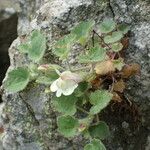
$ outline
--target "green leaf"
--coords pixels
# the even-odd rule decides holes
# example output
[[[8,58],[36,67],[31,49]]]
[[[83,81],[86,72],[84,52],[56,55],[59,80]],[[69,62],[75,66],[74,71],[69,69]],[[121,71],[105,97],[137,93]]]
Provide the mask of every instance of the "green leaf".
[[[120,31],[116,31],[111,34],[113,35],[108,35],[104,37],[104,42],[108,44],[110,43],[114,43],[120,40],[122,40],[120,39],[124,36],[123,35]]]
[[[99,113],[100,112],[99,105],[95,105],[97,106],[92,106],[90,110],[90,113],[94,115],[95,114]]]
[[[84,95],[84,93],[87,89],[88,87],[88,83],[86,82],[80,82],[78,85],[78,86],[75,90],[74,92],[76,97],[80,97]]]
[[[4,83],[4,87],[7,91],[12,92],[14,93],[22,90],[25,89],[25,88],[29,82],[30,76],[28,70],[25,68],[20,67],[18,68],[13,70],[9,72],[6,80]]]
[[[39,70],[38,72],[37,65],[35,64],[30,64],[29,66],[28,64],[28,69],[30,74],[30,78],[31,80],[35,80],[39,75]]]
[[[36,62],[40,61],[44,55],[46,48],[46,39],[44,35],[43,34],[42,35],[40,31],[36,30],[34,32],[33,30],[31,37],[31,41],[30,45],[31,45],[28,51],[28,55],[30,59]]]
[[[58,127],[58,131],[66,137],[72,137],[76,135],[77,135],[77,131],[79,126],[79,124],[78,120],[71,116],[62,116],[58,117],[57,123]]]
[[[105,90],[100,90],[102,91],[98,90],[94,92],[90,95],[90,103],[93,105],[95,105],[91,107],[90,112],[92,114],[96,114],[98,113],[108,105],[112,97],[112,94]]]
[[[75,106],[77,99],[74,95],[64,96],[63,95],[60,97],[54,97],[52,103],[53,101],[54,106],[57,111],[62,113],[66,115],[74,115],[76,112],[76,104]]]
[[[123,60],[123,59],[120,58],[120,59],[113,60],[113,63],[116,69],[118,69],[120,71],[123,67],[125,64]]]
[[[118,26],[119,31],[123,33],[124,34],[126,34],[130,29],[130,27],[128,25],[122,24]]]
[[[102,61],[106,58],[106,49],[102,48],[98,46],[91,48],[88,54],[87,55],[83,55],[79,56],[79,62],[82,63],[88,63]]]
[[[99,28],[101,33],[108,33],[114,30],[116,26],[116,23],[112,20],[105,20],[100,24]]]
[[[95,138],[99,138],[103,140],[104,139],[110,135],[109,128],[107,124],[105,122],[101,121],[100,120],[99,124],[92,126],[89,127],[89,132],[91,136],[91,137]]]
[[[80,82],[78,85],[79,89],[81,92],[85,92],[86,91],[88,87],[88,83],[86,82]]]
[[[75,34],[76,35],[76,39],[81,45],[85,45],[88,40],[89,40],[90,34],[92,30],[95,23],[95,22],[91,20],[89,21],[84,21],[79,24],[73,29],[71,33]]]
[[[105,146],[104,145],[101,141],[97,139],[93,139],[90,144],[87,144],[84,148],[84,150],[106,150]]]
[[[116,43],[113,43],[111,46],[111,47],[114,52],[118,52],[122,50],[123,46],[122,43],[118,43],[120,42]]]
[[[53,53],[61,59],[59,60],[62,60],[67,59],[68,55],[71,50],[72,45],[73,46],[75,39],[75,35],[71,34],[65,36],[56,43],[53,50]]]
[[[56,72],[57,71],[52,70],[44,74],[39,75],[36,80],[36,82],[42,84],[49,85],[54,81],[57,79],[58,79],[59,76],[58,75]]]
[[[30,44],[28,43],[23,43],[18,46],[18,50],[23,53],[28,53],[28,52],[30,48]]]

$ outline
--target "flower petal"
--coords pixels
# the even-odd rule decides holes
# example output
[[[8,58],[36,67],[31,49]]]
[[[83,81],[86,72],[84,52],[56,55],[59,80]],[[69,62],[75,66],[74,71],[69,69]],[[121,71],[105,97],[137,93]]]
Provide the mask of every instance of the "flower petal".
[[[60,76],[60,78],[63,80],[73,80],[73,81],[78,83],[82,81],[82,80],[81,76],[75,73],[73,73],[69,71],[67,71],[63,72]]]
[[[56,93],[56,97],[60,97],[62,93],[62,92],[63,91],[58,89]]]
[[[58,79],[56,80],[51,84],[50,89],[52,92],[56,92],[58,90],[58,86],[57,85]]]
[[[62,90],[63,94],[66,95],[71,95],[77,87],[79,85],[77,83],[71,80],[66,80],[65,85],[65,86]]]

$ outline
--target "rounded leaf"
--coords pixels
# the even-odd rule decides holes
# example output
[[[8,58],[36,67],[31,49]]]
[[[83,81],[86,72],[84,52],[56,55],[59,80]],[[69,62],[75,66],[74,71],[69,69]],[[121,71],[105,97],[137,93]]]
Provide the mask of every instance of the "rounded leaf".
[[[100,24],[99,28],[101,33],[108,33],[114,30],[116,26],[116,23],[112,20],[105,20]]]
[[[120,39],[124,36],[123,35],[120,31],[116,31],[111,34],[113,35],[108,35],[104,37],[104,42],[108,44],[110,43],[114,43],[120,40],[122,40]]]
[[[112,51],[117,52],[121,51],[123,47],[122,43],[115,43],[111,45]]]
[[[113,95],[107,91],[105,90],[100,90],[102,91],[98,90],[94,92],[90,95],[90,102],[93,106],[91,107],[90,112],[92,114],[96,114],[98,113],[107,106],[112,98]]]
[[[14,93],[22,90],[26,87],[28,83],[30,78],[29,71],[25,68],[20,67],[18,68],[13,70],[9,72],[6,80],[4,83],[4,87],[7,91],[11,92],[15,92]]]
[[[107,74],[108,73],[116,71],[115,70],[115,68],[113,62],[111,60],[108,60],[104,61],[97,63],[94,69],[96,72],[96,74],[103,75]]]
[[[66,115],[74,115],[76,111],[76,106],[75,104],[77,100],[75,96],[73,95],[69,95],[71,96],[67,96],[55,97],[53,99],[53,103],[55,107],[55,109],[59,112],[64,113]]]
[[[93,20],[88,20],[90,21],[84,21],[80,23],[73,29],[71,33],[75,34],[76,35],[76,39],[81,45],[85,45],[87,41],[89,38],[90,33],[92,30],[95,23]]]
[[[89,131],[90,135],[94,138],[97,138],[104,139],[110,135],[109,128],[107,124],[105,122],[101,121],[100,120],[99,124],[92,126],[89,127]]]
[[[77,131],[79,126],[79,124],[78,120],[71,116],[62,116],[58,117],[57,123],[58,127],[58,131],[66,137],[72,137],[76,135],[77,135]]]
[[[130,29],[130,27],[128,25],[122,24],[118,26],[119,31],[123,33],[124,34],[126,34]]]
[[[75,35],[71,34],[65,36],[64,37],[57,41],[57,42],[54,47],[53,52],[56,56],[57,56],[62,60],[66,59],[67,58],[69,53],[71,50],[71,48],[74,43],[75,39]]]
[[[28,55],[30,59],[36,62],[40,61],[44,55],[46,48],[46,39],[44,35],[43,34],[42,35],[40,31],[36,30],[34,32],[33,30],[31,37],[31,41],[30,46],[28,51]]]
[[[94,46],[96,47],[91,48],[88,54],[86,55],[81,55],[79,58],[80,63],[88,63],[102,61],[106,58],[106,49],[102,48],[98,46]]]

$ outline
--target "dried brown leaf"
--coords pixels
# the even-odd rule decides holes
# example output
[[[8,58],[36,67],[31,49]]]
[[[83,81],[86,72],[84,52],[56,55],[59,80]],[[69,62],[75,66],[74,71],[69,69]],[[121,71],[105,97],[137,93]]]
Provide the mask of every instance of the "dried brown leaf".
[[[122,98],[115,92],[111,93],[113,94],[112,100],[116,102],[121,102],[122,100]]]
[[[121,92],[122,93],[124,91],[125,87],[125,83],[122,79],[120,80],[119,81],[115,83],[113,87],[114,91]]]
[[[95,79],[91,81],[91,83],[94,89],[98,89],[101,85],[103,82],[104,81],[100,78],[99,77],[95,78]]]
[[[126,37],[122,39],[121,42],[123,46],[123,49],[127,49],[129,45],[129,39],[130,38]]]
[[[139,74],[140,70],[140,65],[135,63],[128,65],[123,68],[122,71],[122,77],[124,78],[128,78],[133,75]]]
[[[102,61],[104,62],[97,63],[94,69],[96,72],[96,73],[100,75],[104,75],[108,73],[116,71],[115,70],[115,68],[113,62],[110,60],[106,60],[108,61]]]

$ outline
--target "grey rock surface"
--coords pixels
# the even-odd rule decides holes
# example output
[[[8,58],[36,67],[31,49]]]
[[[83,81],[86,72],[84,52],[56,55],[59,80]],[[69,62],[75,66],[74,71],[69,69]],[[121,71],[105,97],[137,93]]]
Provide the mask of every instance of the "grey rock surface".
[[[3,4],[1,0],[0,1],[0,61],[0,86],[2,83],[2,81],[4,77],[8,67],[9,67],[10,63],[9,64],[8,49],[9,48],[13,40],[16,39],[17,35],[17,22],[18,18],[16,12],[16,11],[8,1],[5,1]]]
[[[11,64],[9,69],[28,64],[28,60],[21,54],[17,50],[17,45],[19,45],[22,35],[30,33],[33,29],[41,29],[46,36],[49,43],[48,52],[51,48],[51,43],[69,32],[73,26],[83,20],[92,19],[99,23],[104,18],[113,18],[118,22],[124,22],[130,25],[131,29],[129,37],[130,41],[129,47],[126,53],[126,62],[138,62],[141,66],[141,76],[133,78],[127,82],[129,87],[126,91],[126,96],[138,107],[139,113],[139,117],[137,112],[133,113],[126,111],[122,114],[110,112],[109,108],[104,114],[103,119],[110,125],[111,135],[106,141],[104,141],[108,150],[117,150],[121,149],[126,150],[148,150],[149,148],[150,115],[150,95],[149,91],[150,85],[150,65],[150,15],[149,11],[150,5],[150,1],[134,0],[130,1],[126,0],[112,0],[104,2],[99,1],[95,2],[91,0],[66,0],[26,1],[20,0],[21,8],[24,10],[20,12],[18,28],[19,37],[13,42],[9,50],[10,60]],[[73,139],[68,139],[64,138],[57,132],[56,119],[57,113],[54,112],[51,106],[50,96],[44,92],[46,87],[32,83],[24,91],[16,94],[11,94],[4,91],[3,98],[5,105],[2,117],[5,130],[2,140],[2,145],[4,150],[75,150],[82,150],[85,142],[88,142],[80,136]],[[55,58],[51,55],[45,58],[45,61],[55,62]],[[134,121],[135,117],[140,118],[140,121]],[[134,111],[135,107],[136,106],[132,105]]]

